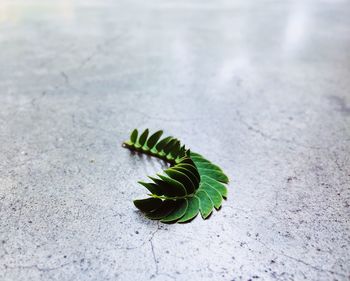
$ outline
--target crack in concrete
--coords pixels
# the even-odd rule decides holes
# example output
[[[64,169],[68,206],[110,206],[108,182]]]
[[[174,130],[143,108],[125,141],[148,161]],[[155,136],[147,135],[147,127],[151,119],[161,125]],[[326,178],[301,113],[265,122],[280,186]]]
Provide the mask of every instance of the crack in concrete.
[[[151,242],[153,239],[156,233],[161,229],[159,225],[159,222],[157,222],[157,229],[153,232],[151,233],[150,238],[143,241],[140,245],[133,247],[122,247],[118,249],[132,250],[140,248],[144,246],[147,242]]]
[[[67,87],[74,91],[84,94],[86,94],[86,92],[79,89],[75,87],[71,84],[69,76],[63,71],[60,72],[62,73],[60,73],[63,78],[65,83]]]
[[[106,40],[100,44],[98,44],[95,48],[91,53],[91,54],[86,57],[86,58],[82,60],[78,68],[79,69],[83,68],[84,67],[91,61],[100,53],[101,53],[106,46],[108,46],[121,37],[122,37],[123,34],[119,34],[119,35],[113,37],[107,40]]]
[[[158,275],[159,273],[158,261],[155,254],[153,242],[152,240],[149,240],[151,247],[151,248],[153,259],[155,266],[155,275]]]
[[[240,112],[237,109],[236,111],[236,115],[237,115],[240,122],[246,126],[248,130],[254,132],[254,133],[259,135],[265,139],[276,142],[283,142],[289,144],[294,145],[308,149],[321,150],[327,150],[328,152],[328,148],[324,147],[316,146],[309,146],[301,143],[293,139],[294,140],[291,140],[283,138],[277,138],[268,134],[267,134],[261,130],[254,127],[246,121],[244,119]]]
[[[80,69],[84,67],[87,64],[96,56],[101,52],[102,48],[102,46],[101,45],[97,45],[94,51],[88,56],[84,59],[82,61],[78,68]]]
[[[281,252],[280,254],[285,257],[291,259],[295,261],[303,264],[310,267],[311,268],[317,271],[319,271],[329,273],[343,277],[347,277],[346,275],[335,271],[324,269],[321,268],[317,266],[315,266],[311,264],[306,262],[301,259],[296,258],[292,256],[290,256]]]
[[[263,242],[257,239],[251,238],[249,238],[261,244],[269,250],[273,252],[279,256],[284,256],[282,257],[288,258],[295,261],[299,263],[301,263],[317,271],[328,273],[340,276],[341,277],[349,277],[342,273],[341,273],[331,270],[324,269],[304,261],[304,260],[296,258],[279,251],[277,251],[267,246],[266,243]]]
[[[150,244],[151,248],[152,255],[155,266],[155,273],[150,277],[152,278],[156,276],[157,276],[161,275],[166,276],[174,280],[176,280],[177,279],[173,276],[167,273],[159,272],[159,266],[158,264],[159,262],[155,252],[154,247],[153,239],[155,235],[161,228],[158,220],[157,225],[157,230],[153,232],[149,240],[148,240]]]

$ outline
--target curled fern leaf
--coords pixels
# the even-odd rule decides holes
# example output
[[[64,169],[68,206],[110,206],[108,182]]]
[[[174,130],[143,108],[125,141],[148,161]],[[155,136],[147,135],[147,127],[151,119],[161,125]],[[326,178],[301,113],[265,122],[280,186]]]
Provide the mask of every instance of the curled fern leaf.
[[[161,221],[166,223],[173,222],[187,222],[193,219],[200,213],[203,219],[208,218],[212,212],[214,208],[218,210],[221,206],[222,202],[227,196],[227,189],[225,185],[230,181],[220,167],[214,164],[199,154],[192,152],[188,149],[177,139],[170,136],[160,139],[164,131],[158,131],[149,136],[149,129],[144,130],[139,136],[137,128],[130,134],[130,140],[123,142],[124,147],[159,158],[170,163],[170,167],[165,170],[163,174],[157,174],[157,177],[149,177],[152,182],[138,182],[142,185],[147,188],[150,193],[148,198],[135,200],[134,201],[135,206],[144,213],[148,218]]]

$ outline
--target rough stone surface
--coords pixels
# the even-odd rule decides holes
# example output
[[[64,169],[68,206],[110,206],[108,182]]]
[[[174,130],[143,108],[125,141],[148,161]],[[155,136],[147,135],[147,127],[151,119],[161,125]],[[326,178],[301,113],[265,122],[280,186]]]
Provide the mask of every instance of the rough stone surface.
[[[350,3],[345,1],[198,1],[194,0],[108,1],[12,1],[1,1],[0,22],[0,280],[254,280],[350,280]],[[133,206],[132,199],[143,197],[147,191],[135,182],[162,170],[162,164],[153,158],[133,156],[120,146],[134,127],[165,130],[221,166],[230,177],[229,197],[221,209],[204,222],[200,217],[186,225],[166,225],[145,219]]]

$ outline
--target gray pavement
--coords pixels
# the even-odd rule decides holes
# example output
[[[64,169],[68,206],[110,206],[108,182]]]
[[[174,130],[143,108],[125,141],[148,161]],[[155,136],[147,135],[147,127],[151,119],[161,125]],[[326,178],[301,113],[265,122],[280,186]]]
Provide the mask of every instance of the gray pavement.
[[[14,1],[1,1],[0,12],[0,280],[255,280],[350,280],[350,1],[229,1],[165,0],[135,1]],[[132,155],[120,146],[134,127],[139,128],[161,129],[179,138],[189,147],[221,166],[230,177],[229,196],[220,210],[204,221],[199,217],[189,224],[166,225],[145,219],[132,204],[132,199],[144,197],[147,191],[136,182],[162,170],[159,160]]]

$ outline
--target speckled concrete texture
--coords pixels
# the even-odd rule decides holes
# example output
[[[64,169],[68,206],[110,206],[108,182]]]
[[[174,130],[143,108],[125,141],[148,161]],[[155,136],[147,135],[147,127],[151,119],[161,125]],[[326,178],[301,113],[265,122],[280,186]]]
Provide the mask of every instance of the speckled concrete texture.
[[[24,1],[11,0],[0,3],[0,281],[91,280],[350,280],[350,1],[227,1],[192,0],[110,1]],[[133,155],[120,146],[134,127],[164,130],[222,167],[230,177],[229,196],[220,210],[204,221],[199,217],[189,224],[166,225],[145,219],[133,206],[132,199],[144,197],[147,191],[136,182],[162,170],[162,163],[155,159]]]

